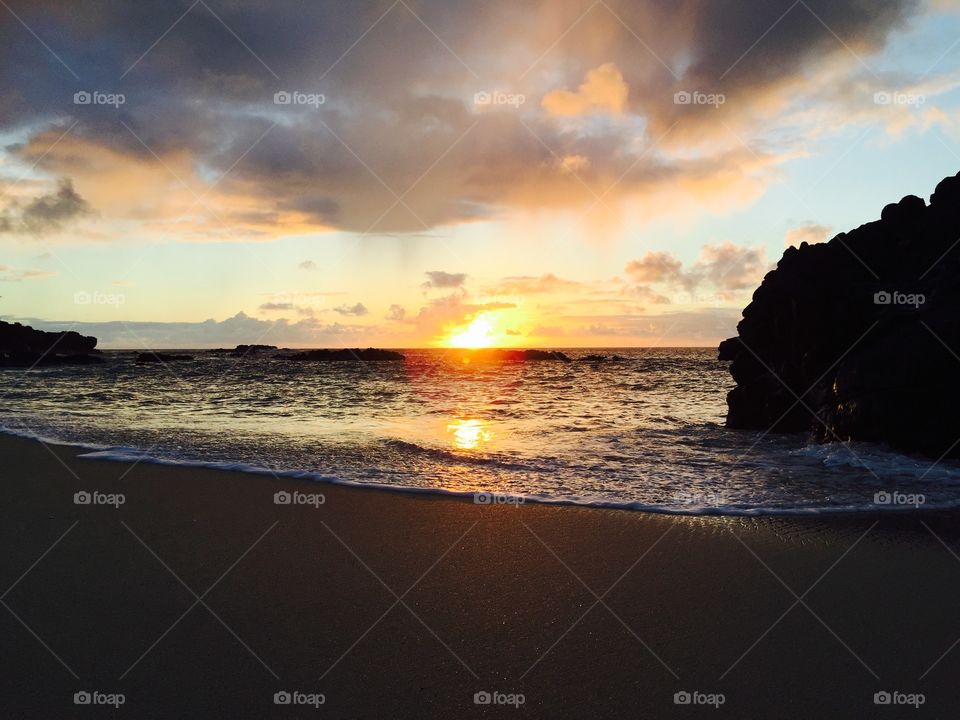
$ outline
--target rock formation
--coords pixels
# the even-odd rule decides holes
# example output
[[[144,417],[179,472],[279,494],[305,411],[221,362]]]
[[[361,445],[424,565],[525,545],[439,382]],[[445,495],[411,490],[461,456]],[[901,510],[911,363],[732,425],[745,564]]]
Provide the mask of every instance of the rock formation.
[[[257,344],[249,345],[245,344],[240,344],[233,349],[219,348],[206,351],[211,354],[222,355],[228,355],[232,357],[245,357],[267,352],[272,352],[278,350],[277,346]]]
[[[532,349],[528,350],[487,348],[481,349],[460,349],[453,352],[471,361],[484,362],[514,362],[537,361],[548,361],[571,362],[570,357],[561,352]]]
[[[59,332],[45,332],[17,323],[8,323],[0,320],[0,367],[30,367],[63,364],[86,364],[103,362],[96,352],[97,338],[89,336],[83,336],[73,331]]]
[[[912,195],[884,208],[880,220],[838,235],[827,243],[790,247],[755,292],[738,326],[738,336],[720,344],[719,359],[731,361],[730,371],[737,386],[728,394],[728,427],[787,432],[810,431],[819,441],[856,440],[882,442],[901,450],[933,455],[960,456],[960,259],[960,174],[940,181],[928,204]]]

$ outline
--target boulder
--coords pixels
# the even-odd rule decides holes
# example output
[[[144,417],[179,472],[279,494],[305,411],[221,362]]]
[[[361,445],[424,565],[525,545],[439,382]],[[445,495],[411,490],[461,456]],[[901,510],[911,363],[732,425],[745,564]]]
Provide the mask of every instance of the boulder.
[[[738,327],[738,336],[721,342],[718,358],[727,361],[735,386],[728,395],[728,427],[780,432],[808,432],[819,441],[869,440],[932,456],[960,456],[960,385],[955,379],[960,371],[960,203],[960,173],[939,183],[928,205],[912,194],[884,208],[880,219],[838,236],[825,243],[789,248],[754,293]]]
[[[104,362],[96,350],[97,338],[90,336],[83,336],[73,331],[55,332],[40,331],[20,323],[11,323],[0,321],[0,367],[35,367],[65,364],[88,364]]]

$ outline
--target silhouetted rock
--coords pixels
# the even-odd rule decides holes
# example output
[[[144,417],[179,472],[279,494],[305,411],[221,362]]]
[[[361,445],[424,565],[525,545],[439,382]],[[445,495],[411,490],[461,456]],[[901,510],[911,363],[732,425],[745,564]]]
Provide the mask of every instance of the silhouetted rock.
[[[896,448],[933,455],[960,456],[960,383],[956,382],[960,365],[960,174],[939,183],[929,205],[912,195],[884,208],[881,218],[824,243],[787,248],[776,269],[768,274],[743,312],[737,336],[720,344],[719,359],[731,361],[730,372],[737,385],[728,395],[728,427],[777,431],[811,431],[819,441],[858,440],[884,442]]]
[[[153,363],[164,363],[185,361],[189,361],[194,359],[192,355],[168,354],[153,352],[145,352],[137,355],[136,361],[138,364]]]
[[[261,345],[257,344],[247,345],[242,345],[237,346],[230,354],[231,356],[238,357],[242,357],[248,355],[253,355],[265,352],[277,351],[277,346],[267,345]]]
[[[372,348],[366,349],[328,349],[312,350],[290,356],[286,359],[297,361],[360,361],[367,362],[400,361],[405,360],[405,356],[398,352]]]
[[[492,362],[552,361],[571,362],[570,358],[562,352],[556,351],[535,350],[493,349],[480,349],[460,350],[464,357],[473,361]]]
[[[529,350],[522,351],[524,360],[531,361],[539,361],[543,360],[567,362],[571,362],[571,359],[564,353],[557,351]]]
[[[89,364],[103,362],[102,358],[95,354],[97,341],[95,337],[81,335],[73,331],[57,332],[40,331],[25,325],[0,321],[0,367],[21,367],[46,366],[62,364]]]
[[[579,358],[580,361],[591,362],[621,361],[625,359],[621,356],[615,355],[607,356],[599,354],[589,354]]]
[[[250,355],[255,355],[266,352],[270,352],[278,350],[277,346],[255,344],[249,345],[245,344],[241,344],[232,349],[222,348],[213,349],[206,351],[210,354],[221,355],[228,355],[234,357],[244,357]]]

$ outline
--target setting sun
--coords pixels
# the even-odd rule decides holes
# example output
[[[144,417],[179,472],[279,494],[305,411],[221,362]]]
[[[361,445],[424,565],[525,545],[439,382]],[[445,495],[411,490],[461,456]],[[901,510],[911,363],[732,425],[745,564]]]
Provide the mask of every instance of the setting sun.
[[[464,327],[455,329],[453,334],[448,337],[445,343],[448,347],[474,349],[491,347],[496,341],[493,324],[488,315],[480,314]]]

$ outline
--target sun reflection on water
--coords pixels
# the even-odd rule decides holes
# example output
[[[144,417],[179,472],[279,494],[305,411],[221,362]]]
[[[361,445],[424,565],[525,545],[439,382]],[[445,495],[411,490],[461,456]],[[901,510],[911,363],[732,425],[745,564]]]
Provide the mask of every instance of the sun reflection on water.
[[[452,434],[452,439],[454,447],[460,450],[476,450],[483,444],[489,442],[494,435],[488,428],[489,422],[477,419],[459,419],[447,424],[447,431]]]

